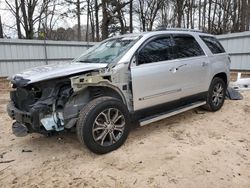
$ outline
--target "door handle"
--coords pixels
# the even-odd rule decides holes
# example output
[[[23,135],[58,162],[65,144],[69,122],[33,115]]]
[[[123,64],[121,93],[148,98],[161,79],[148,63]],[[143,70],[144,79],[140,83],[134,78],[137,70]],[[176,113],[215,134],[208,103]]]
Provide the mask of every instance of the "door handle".
[[[209,63],[207,62],[202,62],[202,67],[208,66]]]
[[[178,70],[174,67],[173,66],[172,68],[168,70],[173,73],[174,73]]]
[[[177,70],[182,67],[187,66],[187,64],[183,64],[181,65],[176,68]]]
[[[174,73],[180,69],[182,67],[187,65],[188,64],[183,64],[177,67],[173,67],[170,69],[168,70],[173,73]]]

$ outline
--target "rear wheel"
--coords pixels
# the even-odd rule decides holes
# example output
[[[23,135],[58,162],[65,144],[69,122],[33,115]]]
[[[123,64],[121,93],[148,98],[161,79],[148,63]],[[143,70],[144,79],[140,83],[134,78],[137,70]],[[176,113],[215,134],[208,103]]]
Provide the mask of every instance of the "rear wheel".
[[[221,78],[217,77],[215,77],[212,81],[210,85],[210,87],[208,93],[207,100],[207,104],[203,107],[206,109],[210,111],[216,111],[220,109],[223,106],[225,98],[226,90],[226,84]]]
[[[95,153],[102,154],[112,151],[120,147],[125,141],[127,137],[129,132],[130,124],[129,114],[127,109],[125,105],[119,100],[115,98],[109,97],[101,97],[91,101],[84,107],[80,113],[79,118],[77,125],[77,134],[80,142],[85,144],[91,151]]]

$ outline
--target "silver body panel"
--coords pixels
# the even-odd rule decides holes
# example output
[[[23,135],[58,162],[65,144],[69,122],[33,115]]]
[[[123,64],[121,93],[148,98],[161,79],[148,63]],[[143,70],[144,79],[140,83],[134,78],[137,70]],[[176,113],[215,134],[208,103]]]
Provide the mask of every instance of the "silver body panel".
[[[18,74],[17,74],[13,76],[18,76],[23,78],[29,80],[28,84],[46,80],[55,79],[55,78],[64,77],[68,75],[94,70],[98,70],[107,66],[107,64],[101,63],[83,63],[70,62],[66,63],[61,63],[53,64],[45,66],[41,66],[30,69]]]

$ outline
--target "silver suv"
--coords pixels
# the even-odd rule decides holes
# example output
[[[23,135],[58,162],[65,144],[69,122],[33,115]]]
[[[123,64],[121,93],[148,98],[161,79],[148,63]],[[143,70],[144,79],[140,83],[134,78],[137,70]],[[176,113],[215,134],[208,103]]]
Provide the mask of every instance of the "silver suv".
[[[214,36],[195,31],[176,29],[118,36],[106,40],[93,47],[71,62],[38,67],[10,77],[13,89],[10,93],[11,100],[7,108],[9,116],[16,121],[12,125],[13,133],[17,136],[23,136],[33,132],[45,134],[51,134],[55,132],[68,130],[76,128],[77,135],[80,142],[84,144],[92,151],[99,154],[107,153],[118,148],[125,142],[132,124],[145,125],[199,106],[203,107],[210,111],[217,111],[223,106],[225,94],[229,80],[229,73],[230,59],[221,45]]]

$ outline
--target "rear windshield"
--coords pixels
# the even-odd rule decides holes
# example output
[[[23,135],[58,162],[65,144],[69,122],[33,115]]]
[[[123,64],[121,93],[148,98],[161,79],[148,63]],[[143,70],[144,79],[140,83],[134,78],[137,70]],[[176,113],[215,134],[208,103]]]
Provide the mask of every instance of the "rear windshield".
[[[215,54],[224,53],[225,51],[223,47],[216,38],[209,36],[200,36],[200,37],[205,43],[213,54]]]

